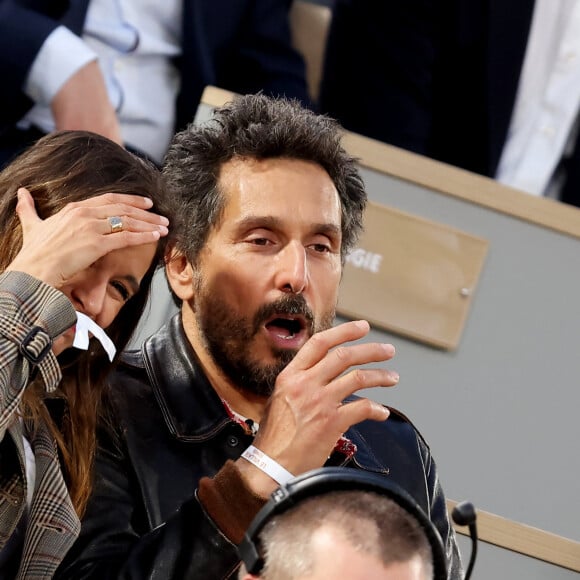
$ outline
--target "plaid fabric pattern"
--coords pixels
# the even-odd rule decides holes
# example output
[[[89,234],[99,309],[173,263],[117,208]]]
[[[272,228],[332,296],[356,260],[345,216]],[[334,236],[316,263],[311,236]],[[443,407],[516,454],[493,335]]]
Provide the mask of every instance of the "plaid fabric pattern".
[[[17,411],[32,372],[37,369],[48,393],[55,390],[62,377],[56,358],[51,350],[52,340],[76,322],[76,314],[68,299],[59,291],[26,274],[17,272],[6,272],[0,275],[0,443],[3,458],[6,447],[12,446],[12,454],[16,453],[19,461],[2,463],[0,470],[0,550],[4,546],[23,514],[25,507],[26,490],[25,461],[22,439],[23,434],[21,422],[17,420]],[[34,434],[30,440],[36,463],[36,485],[29,513],[18,579],[51,578],[60,562],[78,535],[80,523],[71,503],[59,464],[56,444],[45,425],[41,425],[27,431]]]

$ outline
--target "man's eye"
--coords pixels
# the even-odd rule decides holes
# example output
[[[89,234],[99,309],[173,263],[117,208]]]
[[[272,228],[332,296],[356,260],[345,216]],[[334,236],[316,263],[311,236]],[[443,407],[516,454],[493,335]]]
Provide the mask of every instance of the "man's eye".
[[[254,238],[250,240],[250,243],[257,245],[264,246],[268,244],[269,242],[270,241],[266,238]]]
[[[123,300],[124,302],[128,301],[131,296],[131,295],[127,288],[121,283],[116,281],[112,281],[111,284],[119,294]]]
[[[326,253],[331,251],[331,249],[328,245],[324,244],[313,244],[312,248],[317,252],[320,253]]]

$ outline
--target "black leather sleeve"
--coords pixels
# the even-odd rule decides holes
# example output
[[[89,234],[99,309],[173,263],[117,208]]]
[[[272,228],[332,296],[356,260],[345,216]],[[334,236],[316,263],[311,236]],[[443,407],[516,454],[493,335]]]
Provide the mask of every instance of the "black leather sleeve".
[[[151,529],[147,521],[142,520],[148,518],[134,474],[128,467],[129,462],[120,439],[110,434],[102,438],[96,462],[97,477],[93,494],[82,524],[81,535],[54,577],[61,579],[133,579],[155,578],[172,579],[201,578],[231,578],[240,564],[235,546],[216,528],[211,519],[207,516],[192,490],[191,498],[163,524]]]
[[[463,567],[456,539],[455,532],[451,524],[444,494],[438,477],[435,463],[426,445],[418,438],[420,448],[424,459],[426,478],[430,503],[430,518],[433,523],[440,533],[446,552],[448,564],[448,574],[449,580],[458,580],[463,578]]]

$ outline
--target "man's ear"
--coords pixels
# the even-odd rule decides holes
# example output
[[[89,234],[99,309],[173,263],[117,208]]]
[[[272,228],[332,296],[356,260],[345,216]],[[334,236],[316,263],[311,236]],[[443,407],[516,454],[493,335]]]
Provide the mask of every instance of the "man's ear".
[[[193,280],[193,269],[190,263],[184,254],[173,246],[167,253],[165,257],[165,267],[167,279],[173,291],[177,297],[183,301],[187,301],[192,299],[194,295]]]

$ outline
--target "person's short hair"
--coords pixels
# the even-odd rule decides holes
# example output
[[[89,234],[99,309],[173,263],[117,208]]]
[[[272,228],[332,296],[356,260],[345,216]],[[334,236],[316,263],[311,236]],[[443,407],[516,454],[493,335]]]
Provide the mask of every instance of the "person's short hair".
[[[439,532],[415,500],[405,491],[384,475],[346,467],[322,467],[297,476],[277,489],[249,526],[238,548],[243,563],[240,578],[247,571],[268,580],[289,580],[310,573],[316,562],[316,554],[311,551],[310,540],[315,532],[325,526],[335,529],[348,541],[379,561],[386,567],[395,563],[407,563],[418,556],[430,579],[447,580],[447,558]]]
[[[292,580],[312,573],[316,562],[317,555],[313,548],[311,540],[315,532],[323,526],[333,528],[350,544],[382,564],[386,567],[395,563],[405,563],[418,556],[423,564],[427,579],[433,577],[433,569],[431,547],[422,527],[416,519],[393,500],[375,492],[350,490],[330,492],[320,496],[307,498],[288,511],[272,518],[260,533],[260,541],[263,547],[264,565],[259,576],[266,580]]]
[[[163,172],[169,187],[182,204],[179,214],[182,218],[180,224],[174,227],[177,236],[176,247],[194,264],[212,229],[218,224],[225,205],[224,193],[219,190],[220,171],[224,164],[234,159],[262,160],[276,158],[303,160],[315,163],[326,171],[336,187],[341,202],[342,240],[342,259],[355,243],[362,228],[363,215],[367,199],[365,188],[354,158],[347,153],[341,145],[341,128],[335,120],[313,113],[298,102],[281,98],[277,99],[258,94],[241,96],[214,111],[212,120],[199,125],[191,124],[174,137],[164,161]]]

